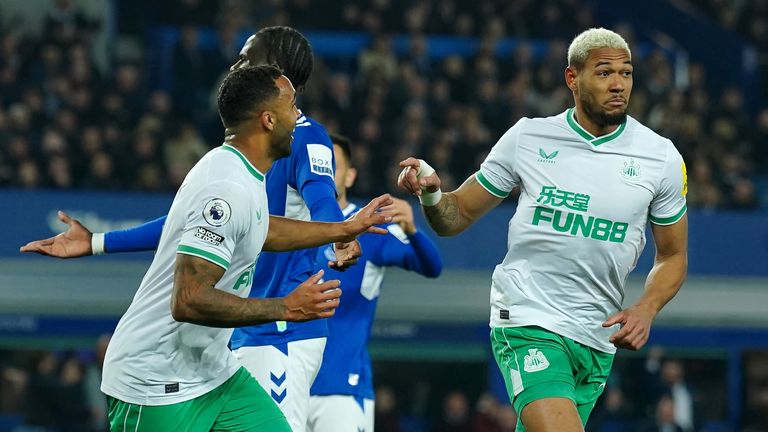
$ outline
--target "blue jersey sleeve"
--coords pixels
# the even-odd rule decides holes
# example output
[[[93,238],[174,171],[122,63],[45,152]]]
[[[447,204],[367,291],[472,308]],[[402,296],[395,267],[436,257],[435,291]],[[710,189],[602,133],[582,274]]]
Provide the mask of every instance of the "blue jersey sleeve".
[[[398,224],[391,224],[386,227],[391,234],[384,236],[382,246],[376,255],[372,256],[372,260],[375,264],[383,266],[397,266],[433,278],[438,277],[442,271],[442,259],[436,246],[426,235],[419,231],[412,235],[406,235]]]
[[[311,214],[311,220],[322,222],[336,222],[343,221],[344,217],[336,199],[336,191],[325,182],[308,181],[302,190],[302,196]]]
[[[106,253],[136,252],[139,251],[151,251],[157,249],[160,239],[164,223],[168,215],[166,215],[141,225],[123,230],[109,232],[105,233],[104,244]]]
[[[335,166],[335,159],[331,140],[324,128],[318,124],[308,122],[298,124],[294,132],[294,139],[301,144],[298,148],[300,153],[295,156],[296,187],[310,211],[312,220],[328,222],[337,222],[345,219],[336,201],[336,191],[334,178]]]

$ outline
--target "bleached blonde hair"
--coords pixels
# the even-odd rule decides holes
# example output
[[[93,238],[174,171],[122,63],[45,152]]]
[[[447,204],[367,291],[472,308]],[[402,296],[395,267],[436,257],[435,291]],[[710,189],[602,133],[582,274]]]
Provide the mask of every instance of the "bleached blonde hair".
[[[609,48],[622,49],[626,50],[631,60],[631,51],[626,41],[618,34],[610,30],[603,28],[591,28],[576,36],[571,43],[568,49],[568,65],[578,69],[584,66],[590,50],[604,48]]]

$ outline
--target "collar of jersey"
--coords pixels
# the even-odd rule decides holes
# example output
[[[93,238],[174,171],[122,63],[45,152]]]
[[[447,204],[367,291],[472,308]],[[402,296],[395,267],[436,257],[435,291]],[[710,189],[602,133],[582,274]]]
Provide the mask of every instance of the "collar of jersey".
[[[296,124],[299,125],[303,123],[307,122],[307,118],[300,109],[297,108],[299,115],[297,118]]]
[[[223,144],[222,147],[224,150],[229,151],[237,155],[244,164],[247,170],[259,181],[264,182],[264,174],[254,167],[246,157],[236,148],[232,146],[227,144]]]
[[[594,146],[598,146],[605,143],[613,140],[619,136],[624,130],[626,126],[626,121],[621,124],[612,132],[602,136],[596,137],[580,126],[574,117],[574,108],[569,108],[566,113],[567,124],[580,136]]]

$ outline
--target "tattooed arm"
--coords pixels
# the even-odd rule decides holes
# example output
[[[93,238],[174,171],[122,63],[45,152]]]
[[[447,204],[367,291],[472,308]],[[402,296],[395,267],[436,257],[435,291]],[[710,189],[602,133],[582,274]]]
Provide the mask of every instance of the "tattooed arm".
[[[338,279],[322,283],[318,283],[322,277],[322,271],[312,276],[284,298],[242,298],[215,288],[225,271],[222,267],[201,258],[184,254],[177,254],[174,275],[174,283],[171,302],[171,312],[174,320],[213,327],[229,328],[255,325],[273,321],[303,321],[332,316],[339,303],[340,292]]]
[[[440,200],[434,205],[422,205],[427,221],[439,236],[452,236],[460,233],[504,200],[491,194],[472,175],[455,191],[442,194]],[[421,196],[424,192],[434,194],[439,190],[440,180],[436,173],[417,178],[417,172],[419,172],[419,159],[409,158],[399,164],[404,167],[397,184],[414,195]]]

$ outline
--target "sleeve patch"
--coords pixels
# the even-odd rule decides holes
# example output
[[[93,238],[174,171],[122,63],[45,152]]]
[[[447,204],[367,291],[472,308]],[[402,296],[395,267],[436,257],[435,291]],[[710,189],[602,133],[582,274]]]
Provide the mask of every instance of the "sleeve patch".
[[[684,198],[687,195],[688,189],[687,171],[686,166],[684,160],[682,163],[681,161],[682,181],[682,191],[681,193]]]
[[[208,224],[215,227],[219,227],[225,225],[229,220],[232,213],[231,208],[227,201],[219,198],[215,198],[206,203],[203,209],[203,217]]]
[[[326,146],[321,144],[307,144],[307,152],[309,160],[311,172],[320,175],[325,175],[333,178],[334,176],[332,160],[332,150]]]
[[[224,241],[224,237],[202,227],[198,227],[194,235],[196,237],[215,246],[219,246]]]

